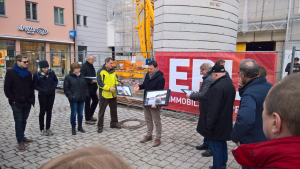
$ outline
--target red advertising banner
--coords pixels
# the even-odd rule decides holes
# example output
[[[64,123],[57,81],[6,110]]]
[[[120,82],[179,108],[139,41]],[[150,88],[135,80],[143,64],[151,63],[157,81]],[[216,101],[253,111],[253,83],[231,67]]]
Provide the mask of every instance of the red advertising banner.
[[[171,89],[171,94],[169,104],[169,106],[163,108],[167,109],[189,113],[194,114],[199,114],[199,110],[198,101],[194,101],[186,98],[186,94],[180,89],[188,89],[198,91],[200,87],[203,80],[202,77],[203,76],[200,72],[200,66],[204,63],[209,63],[213,66],[217,60],[222,59],[226,61],[225,68],[230,75],[233,81],[233,83],[237,91],[236,96],[236,100],[234,104],[234,108],[233,117],[235,122],[238,111],[240,98],[238,91],[238,84],[240,77],[238,73],[241,60],[246,59],[253,59],[257,61],[260,66],[264,66],[268,71],[267,79],[269,83],[275,84],[276,79],[277,57],[277,52],[155,52],[155,59],[158,63],[158,68],[163,72],[166,81],[165,85],[165,89]]]

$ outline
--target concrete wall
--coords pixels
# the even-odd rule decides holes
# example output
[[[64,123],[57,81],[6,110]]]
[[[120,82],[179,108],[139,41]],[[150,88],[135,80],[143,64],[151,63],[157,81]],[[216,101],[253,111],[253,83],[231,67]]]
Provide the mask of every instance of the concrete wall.
[[[219,50],[227,50],[236,51],[236,46],[237,28],[239,4],[237,0],[230,0],[224,1],[220,0],[216,1],[202,0],[191,0],[187,1],[177,0],[159,0],[155,2],[155,8],[154,13],[155,17],[154,21],[155,25],[154,34],[154,50],[159,51],[182,51]]]
[[[76,14],[80,15],[80,25],[77,25],[77,45],[82,46],[87,46],[87,50],[90,51],[109,51],[108,45],[107,42],[107,1],[105,0],[100,1],[98,0],[88,0],[90,1],[82,0],[76,0]],[[83,16],[87,16],[87,26],[83,26]]]

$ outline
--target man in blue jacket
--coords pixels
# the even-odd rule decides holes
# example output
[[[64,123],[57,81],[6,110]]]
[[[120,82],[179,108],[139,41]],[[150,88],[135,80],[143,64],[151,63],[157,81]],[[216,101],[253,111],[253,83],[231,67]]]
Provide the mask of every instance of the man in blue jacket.
[[[161,135],[162,127],[160,115],[160,107],[158,107],[154,104],[150,107],[144,107],[144,110],[145,120],[147,124],[147,136],[139,142],[143,143],[152,140],[153,122],[153,120],[156,128],[156,138],[154,142],[153,147],[159,146],[160,144]],[[158,69],[158,65],[156,61],[153,60],[148,63],[148,71],[150,71],[146,74],[145,79],[142,85],[135,85],[134,91],[136,92],[137,91],[141,89],[144,89],[144,97],[147,90],[163,90],[165,85],[165,79],[162,72]]]
[[[266,141],[268,141],[264,134],[263,129],[262,120],[263,104],[266,96],[268,92],[273,85],[267,81],[265,77],[259,77],[259,67],[258,63],[254,60],[250,59],[245,59],[241,61],[239,70],[239,74],[241,78],[241,82],[239,92],[241,98],[240,102],[239,111],[237,117],[236,122],[233,129],[231,133],[231,140],[239,145],[244,144],[256,143]]]

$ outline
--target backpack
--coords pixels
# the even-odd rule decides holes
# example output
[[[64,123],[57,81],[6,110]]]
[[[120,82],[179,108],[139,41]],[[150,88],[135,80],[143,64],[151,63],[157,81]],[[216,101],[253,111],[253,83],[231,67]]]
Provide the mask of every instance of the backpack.
[[[37,72],[38,85],[39,87],[39,81],[40,77]],[[54,76],[53,69],[52,71],[51,69],[52,75],[53,78]]]

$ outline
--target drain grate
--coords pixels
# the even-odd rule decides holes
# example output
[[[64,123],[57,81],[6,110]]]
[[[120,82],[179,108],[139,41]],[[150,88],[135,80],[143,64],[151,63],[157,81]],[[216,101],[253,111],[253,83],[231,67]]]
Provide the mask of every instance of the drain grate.
[[[146,125],[146,122],[142,120],[138,119],[127,119],[125,120],[124,120],[118,123],[123,127],[121,128],[123,128],[131,130],[134,130],[142,127]]]

